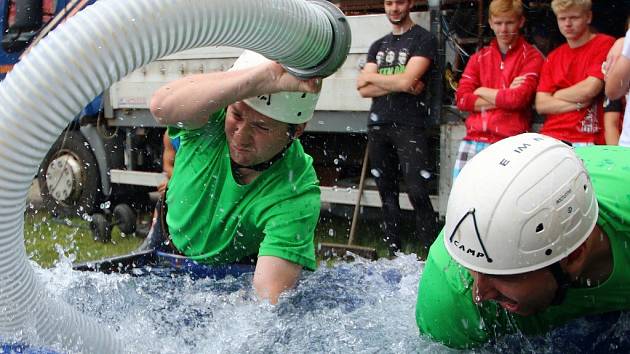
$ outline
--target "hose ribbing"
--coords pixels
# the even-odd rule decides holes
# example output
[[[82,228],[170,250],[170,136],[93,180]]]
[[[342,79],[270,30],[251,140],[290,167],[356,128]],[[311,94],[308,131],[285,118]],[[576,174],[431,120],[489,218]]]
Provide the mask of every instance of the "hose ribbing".
[[[24,341],[37,345],[56,345],[64,350],[91,353],[114,353],[123,351],[123,345],[103,325],[73,309],[65,303],[51,299],[35,276],[27,260],[23,236],[23,216],[28,189],[42,159],[62,130],[93,98],[130,72],[163,56],[186,49],[215,45],[233,46],[256,51],[291,68],[304,69],[314,67],[326,60],[335,40],[330,18],[320,5],[299,0],[269,0],[263,1],[241,0],[101,0],[77,14],[44,38],[7,76],[0,86],[0,334],[4,340]]]

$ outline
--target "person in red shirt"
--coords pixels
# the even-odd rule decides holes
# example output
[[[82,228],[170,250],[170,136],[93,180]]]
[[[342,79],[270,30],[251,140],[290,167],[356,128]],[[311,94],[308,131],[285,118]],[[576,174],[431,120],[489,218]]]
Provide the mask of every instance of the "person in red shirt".
[[[604,86],[604,77],[601,69],[608,52],[615,40],[611,36],[592,33],[589,27],[592,18],[591,0],[553,0],[551,4],[561,33],[568,41],[551,52],[543,66],[535,103],[538,113],[547,116],[540,133],[577,145],[591,145],[602,142],[600,131],[603,127],[603,108],[601,92]]]
[[[469,113],[466,122],[467,134],[461,143],[453,174],[454,179],[465,163],[477,153],[492,143],[508,137],[528,131],[530,127],[533,100],[536,89],[543,60],[542,54],[524,39],[520,33],[525,21],[521,0],[493,0],[489,7],[490,16],[489,24],[496,36],[489,45],[481,49],[471,57],[460,80],[456,94],[457,106],[460,110]]]

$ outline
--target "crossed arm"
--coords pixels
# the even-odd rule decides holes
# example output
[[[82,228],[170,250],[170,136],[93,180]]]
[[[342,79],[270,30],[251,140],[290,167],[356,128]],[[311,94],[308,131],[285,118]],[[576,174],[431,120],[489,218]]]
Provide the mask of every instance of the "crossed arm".
[[[395,92],[404,92],[416,95],[421,93],[424,89],[424,85],[420,78],[427,72],[431,64],[431,60],[425,57],[417,56],[413,56],[406,65],[405,71],[401,73],[390,75],[379,74],[376,63],[367,63],[357,80],[357,89],[362,97],[370,98],[383,96]]]
[[[512,109],[517,108],[518,104],[515,103],[508,105],[512,107],[500,107],[500,104],[497,103],[497,97],[499,94],[500,90],[498,89],[481,86],[474,90],[473,94],[477,96],[477,98],[474,103],[474,111],[478,112],[485,110],[494,109],[498,107],[507,109],[512,108]],[[522,75],[514,78],[510,85],[508,89],[513,90],[518,88],[529,80],[537,81],[532,77],[527,77],[531,75]],[[525,94],[524,97],[532,97],[527,94]]]
[[[578,110],[578,107],[585,106],[589,106],[592,102],[600,93],[604,86],[603,81],[595,77],[590,76],[585,79],[569,87],[557,91],[553,93],[543,92],[537,92],[535,102],[537,112],[541,114],[552,114],[563,113]]]

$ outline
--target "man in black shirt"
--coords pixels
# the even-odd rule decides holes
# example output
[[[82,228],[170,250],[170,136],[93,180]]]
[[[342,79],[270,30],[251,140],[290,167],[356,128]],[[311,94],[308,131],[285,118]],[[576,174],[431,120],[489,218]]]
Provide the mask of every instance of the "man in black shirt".
[[[366,65],[357,80],[357,88],[361,96],[373,98],[368,124],[369,153],[372,169],[383,205],[385,240],[392,255],[401,248],[400,235],[399,174],[404,176],[410,200],[415,211],[418,234],[433,237],[436,233],[436,217],[430,202],[427,185],[430,175],[428,169],[426,129],[428,125],[428,106],[425,100],[425,74],[429,71],[436,49],[436,44],[434,36],[413,22],[409,15],[414,0],[384,0],[384,6],[387,17],[392,25],[392,32],[374,42],[370,48]]]

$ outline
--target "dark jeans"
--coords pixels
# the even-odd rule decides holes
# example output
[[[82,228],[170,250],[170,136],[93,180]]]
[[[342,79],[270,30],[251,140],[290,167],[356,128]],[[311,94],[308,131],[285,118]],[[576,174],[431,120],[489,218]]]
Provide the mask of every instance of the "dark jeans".
[[[384,229],[384,239],[392,255],[401,248],[400,228],[401,214],[399,199],[399,176],[403,177],[407,187],[407,191],[415,214],[417,236],[423,237],[426,242],[430,242],[435,238],[437,229],[437,219],[429,198],[428,184],[430,176],[427,142],[427,137],[424,129],[405,126],[384,125],[369,127],[368,132],[369,154],[372,175],[375,179],[383,205]]]

